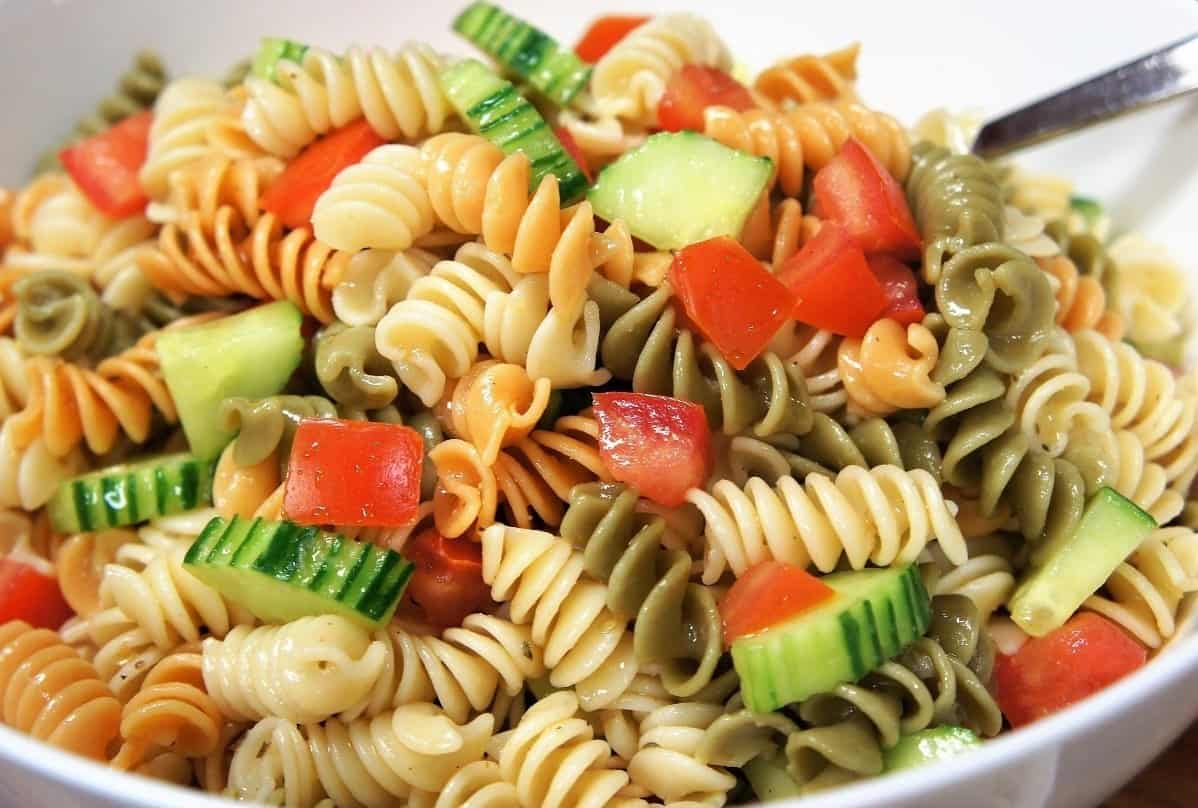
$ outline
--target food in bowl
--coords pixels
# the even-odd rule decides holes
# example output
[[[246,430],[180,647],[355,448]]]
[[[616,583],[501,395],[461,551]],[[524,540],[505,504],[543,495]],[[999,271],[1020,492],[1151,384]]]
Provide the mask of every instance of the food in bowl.
[[[970,121],[936,112],[911,131],[857,97],[855,48],[793,58],[747,78],[709,23],[691,14],[599,19],[574,50],[494,5],[473,3],[453,23],[478,54],[451,58],[423,45],[328,52],[315,43],[271,38],[228,80],[168,76],[158,57],[141,53],[115,95],[3,205],[0,480],[6,548],[0,602],[0,675],[6,725],[114,767],[247,800],[286,804],[726,804],[795,796],[957,755],[1086,697],[1140,667],[1173,634],[1181,598],[1198,587],[1198,547],[1186,501],[1198,462],[1198,393],[1183,369],[1188,324],[1184,276],[1162,251],[1135,234],[1112,235],[1102,207],[1059,183],[969,155]]]

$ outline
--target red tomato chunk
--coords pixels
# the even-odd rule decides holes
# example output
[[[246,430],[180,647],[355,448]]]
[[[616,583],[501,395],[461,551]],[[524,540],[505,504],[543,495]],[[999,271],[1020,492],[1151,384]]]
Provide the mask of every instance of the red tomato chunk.
[[[710,106],[725,106],[740,112],[756,107],[753,97],[745,86],[720,69],[701,65],[692,64],[685,66],[670,78],[658,106],[658,119],[660,127],[667,131],[691,130],[701,132],[705,129],[705,110]]]
[[[407,589],[407,594],[429,622],[440,628],[459,626],[468,615],[493,609],[496,605],[490,595],[490,589],[483,580],[481,545],[463,537],[448,539],[432,528],[428,528],[403,546],[402,553],[417,567]]]
[[[300,423],[293,443],[285,486],[284,511],[286,517],[302,524],[331,524],[365,526],[398,526],[410,523],[417,515],[424,446],[419,433],[409,428],[391,424],[325,419],[307,419]]]
[[[360,119],[328,134],[306,147],[267,188],[262,197],[261,204],[263,209],[277,216],[284,225],[293,229],[309,225],[316,200],[331,184],[336,175],[345,168],[361,161],[371,150],[387,142],[376,134],[365,119]]]
[[[59,156],[64,167],[80,190],[99,211],[110,218],[123,218],[141,212],[149,201],[140,184],[139,173],[147,155],[149,132],[153,118],[149,110],[130,117],[107,130],[86,139],[62,151]]]
[[[882,286],[888,302],[881,317],[895,320],[904,325],[921,322],[925,314],[924,309],[919,297],[919,284],[913,270],[893,257],[885,255],[874,255],[867,259],[871,270]]]
[[[815,202],[822,216],[843,226],[855,242],[867,253],[886,253],[905,260],[914,260],[920,256],[921,240],[901,186],[862,144],[850,137],[835,158],[818,172],[813,182]]]
[[[617,15],[603,16],[593,22],[574,49],[579,58],[586,62],[595,63],[628,34],[649,20],[649,16]]]
[[[1146,649],[1111,621],[1095,613],[1083,612],[1073,617],[1062,627],[1043,637],[1030,639],[1013,656],[999,655],[996,661],[995,678],[998,704],[1012,727],[1020,727],[1065,708],[1101,690],[1143,666],[1148,658]]]
[[[672,507],[683,504],[687,491],[704,483],[711,469],[712,449],[706,414],[701,405],[664,396],[629,393],[599,393],[594,395],[594,410],[600,429],[599,446],[602,459],[614,478],[637,488],[643,496],[660,504]]]
[[[690,322],[738,370],[743,370],[760,354],[784,322],[790,319],[794,301],[787,288],[741,245],[733,239],[720,237],[688,246],[677,253],[670,269],[670,280]]]
[[[757,633],[814,607],[835,596],[836,592],[818,578],[796,565],[778,561],[768,561],[755,565],[738,578],[718,606],[723,620],[725,645],[729,646],[740,637]]]
[[[73,611],[63,597],[56,578],[39,571],[33,564],[12,558],[2,558],[0,562],[0,624],[15,620],[23,620],[35,628],[44,628],[56,630],[73,615]]]
[[[834,222],[824,222],[816,236],[784,264],[778,278],[796,298],[792,316],[801,322],[849,337],[861,337],[873,322],[879,318],[888,305],[886,293],[871,269],[863,252],[844,228]]]

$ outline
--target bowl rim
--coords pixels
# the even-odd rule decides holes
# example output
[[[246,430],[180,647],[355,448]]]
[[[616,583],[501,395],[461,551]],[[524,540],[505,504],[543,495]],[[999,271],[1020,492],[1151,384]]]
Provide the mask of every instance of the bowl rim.
[[[1130,709],[1154,691],[1179,682],[1182,678],[1198,672],[1198,633],[1192,625],[1179,628],[1179,633],[1189,633],[1166,646],[1144,668],[1094,696],[1023,729],[1008,732],[984,743],[978,750],[947,765],[931,765],[840,787],[823,794],[780,801],[771,804],[809,808],[843,808],[857,804],[874,805],[885,799],[915,798],[931,793],[951,783],[970,779],[986,770],[1000,768],[1040,749],[1045,749],[1070,736],[1082,734]],[[37,774],[48,783],[70,786],[80,793],[134,805],[133,799],[145,806],[165,805],[207,808],[230,804],[226,799],[194,788],[187,788],[142,777],[131,779],[129,775],[51,746],[8,727],[0,725],[0,757]]]

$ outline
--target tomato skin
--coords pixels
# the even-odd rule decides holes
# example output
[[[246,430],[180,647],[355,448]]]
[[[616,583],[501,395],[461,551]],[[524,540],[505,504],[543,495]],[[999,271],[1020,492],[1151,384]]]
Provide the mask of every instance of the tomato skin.
[[[569,130],[564,127],[555,127],[554,133],[565,150],[574,160],[578,165],[587,179],[588,183],[593,183],[594,178],[585,156]]]
[[[613,47],[633,30],[639,27],[649,20],[650,16],[630,15],[610,15],[598,18],[589,27],[574,49],[577,56],[584,61],[594,63],[598,61]]]
[[[153,119],[152,111],[148,110],[130,117],[110,128],[61,151],[58,157],[75,183],[93,205],[106,216],[119,219],[141,212],[149,201],[141,187],[138,174],[147,154],[149,134]]]
[[[792,313],[795,320],[845,336],[860,338],[889,305],[885,290],[872,271],[863,252],[844,228],[834,222],[825,221],[818,232],[801,250],[786,261],[777,277],[791,292],[796,300]]]
[[[1014,656],[997,655],[995,671],[996,698],[1003,713],[1014,728],[1021,727],[1073,704],[1101,690],[1143,666],[1147,660],[1147,650],[1110,620],[1095,613],[1084,612],[1074,616],[1062,627],[1043,637],[1029,639]]]
[[[789,319],[794,303],[789,290],[740,244],[731,238],[719,237],[685,247],[677,253],[669,270],[669,278],[689,320],[737,370],[743,370],[760,354],[784,322]]]
[[[370,151],[386,142],[372,129],[367,121],[363,118],[331,132],[308,146],[288,164],[280,176],[275,179],[262,195],[261,205],[264,210],[274,214],[285,226],[294,229],[309,225],[316,200],[330,185],[338,173],[345,168],[361,161]]]
[[[600,427],[599,448],[602,459],[614,478],[637,488],[641,495],[659,504],[674,507],[683,504],[687,491],[704,483],[711,469],[712,447],[705,411],[701,405],[665,396],[630,393],[597,393],[593,395],[595,415]]]
[[[327,419],[304,419],[297,429],[292,447],[285,486],[283,510],[287,518],[302,524],[330,524],[364,526],[399,526],[411,523],[417,514],[423,458],[423,440],[415,430],[393,424]]]
[[[799,566],[779,561],[766,561],[753,566],[737,579],[718,604],[723,622],[725,644],[729,646],[740,637],[757,633],[814,607],[835,596],[836,592],[818,578]]]
[[[670,78],[658,106],[658,121],[661,128],[666,131],[692,130],[700,133],[705,129],[704,112],[708,106],[725,106],[741,112],[756,106],[753,97],[745,86],[720,69],[702,65],[690,64],[684,66]]]
[[[903,260],[914,260],[920,257],[921,240],[901,186],[860,142],[850,137],[835,158],[816,174],[813,184],[816,206],[822,217],[840,223],[866,253],[887,253]]]
[[[62,594],[56,578],[42,573],[33,565],[14,558],[2,558],[0,562],[0,624],[15,620],[23,620],[35,628],[59,629],[74,613]]]
[[[919,297],[919,284],[914,272],[911,268],[889,255],[874,255],[867,258],[870,269],[881,284],[889,302],[881,317],[892,319],[904,325],[921,322],[926,314]]]
[[[482,546],[464,537],[451,539],[443,536],[433,528],[428,528],[417,535],[403,547],[402,552],[416,567],[406,592],[428,621],[439,628],[460,626],[464,618],[474,613],[491,611],[497,606],[482,575]]]

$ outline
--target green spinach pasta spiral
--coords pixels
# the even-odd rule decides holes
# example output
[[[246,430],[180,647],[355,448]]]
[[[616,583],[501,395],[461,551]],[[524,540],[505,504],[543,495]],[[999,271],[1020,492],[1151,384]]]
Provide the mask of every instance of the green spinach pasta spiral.
[[[30,274],[12,287],[19,304],[14,326],[17,339],[23,349],[32,354],[58,356],[71,361],[83,359],[97,361],[116,354],[132,346],[143,333],[132,319],[111,309],[101,301],[86,279],[65,271],[45,270]]]
[[[341,406],[356,409],[377,409],[392,403],[398,394],[399,388],[394,366],[378,352],[375,340],[375,328],[371,326],[348,326],[336,322],[322,330],[315,338],[315,369],[317,378],[325,392]]]

